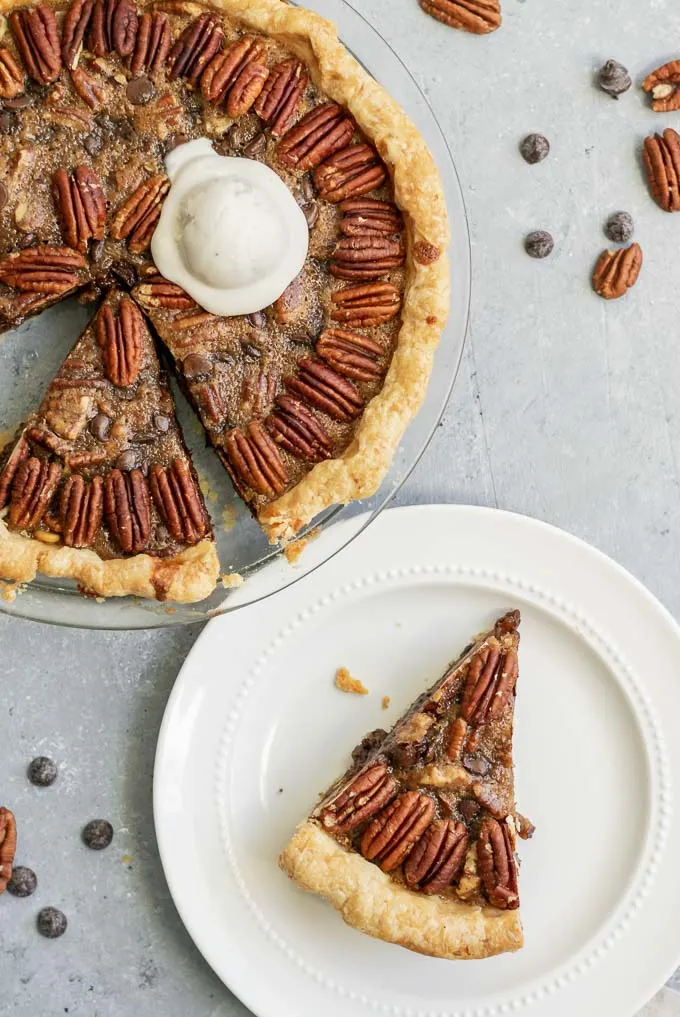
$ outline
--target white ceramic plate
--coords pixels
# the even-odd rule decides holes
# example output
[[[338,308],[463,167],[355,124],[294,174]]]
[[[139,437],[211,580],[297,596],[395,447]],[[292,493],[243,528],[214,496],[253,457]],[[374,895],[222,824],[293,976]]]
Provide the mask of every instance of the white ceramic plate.
[[[155,771],[155,818],[163,865],[176,905],[198,947],[221,978],[259,1017],[356,1017],[376,1013],[399,1017],[486,1017],[527,1011],[540,1017],[631,1017],[669,976],[680,958],[680,821],[671,781],[680,771],[680,631],[670,616],[638,582],[608,558],[563,532],[526,518],[487,509],[443,506],[389,510],[337,558],[287,591],[210,624],[189,656],[171,696],[160,736]],[[518,805],[538,826],[534,840],[521,846],[521,890],[526,946],[520,953],[480,962],[442,962],[369,939],[349,928],[329,906],[294,887],[275,865],[278,851],[321,793],[344,768],[359,737],[376,726],[389,726],[474,634],[510,607],[520,606],[523,618],[516,742]],[[332,686],[336,667],[345,665],[371,689],[367,697],[343,695]],[[380,708],[383,695],[392,697],[389,710]]]

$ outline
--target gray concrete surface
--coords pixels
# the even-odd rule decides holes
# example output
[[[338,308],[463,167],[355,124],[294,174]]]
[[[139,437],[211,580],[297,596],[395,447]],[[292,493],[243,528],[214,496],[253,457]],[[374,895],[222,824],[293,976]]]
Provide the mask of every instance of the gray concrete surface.
[[[637,82],[654,66],[680,54],[680,9],[675,0],[570,0],[505,0],[505,25],[494,37],[475,38],[451,31],[421,14],[415,0],[354,0],[407,63],[432,102],[455,154],[470,218],[473,247],[472,325],[462,370],[445,422],[399,502],[472,502],[516,510],[553,522],[590,541],[631,569],[680,619],[680,515],[678,511],[680,439],[680,372],[678,306],[680,218],[663,214],[647,196],[637,154],[643,135],[680,120],[651,114],[638,88],[616,103],[591,87],[592,71],[609,56],[628,64]],[[0,797],[14,806],[22,822],[20,861],[37,869],[41,886],[32,901],[3,898],[0,910],[0,1015],[50,1017],[65,1013],[96,1017],[230,1017],[246,1013],[204,964],[175,915],[159,865],[151,816],[151,774],[155,741],[167,695],[197,630],[125,635],[64,631],[0,617]],[[589,291],[589,272],[605,241],[600,227],[607,214],[623,207],[634,215],[646,259],[639,285],[626,299],[608,306]],[[58,943],[40,940],[33,931],[35,911],[48,902],[63,907],[72,920],[68,935]],[[87,851],[78,841],[81,824],[96,815],[110,818],[117,830],[114,847],[99,856]],[[56,787],[39,792],[26,784],[24,766],[39,751],[58,759],[63,773]],[[529,168],[517,154],[517,142],[532,129],[547,133],[554,148],[548,162]],[[522,253],[523,233],[545,227],[556,235],[556,252],[548,262],[534,263]]]

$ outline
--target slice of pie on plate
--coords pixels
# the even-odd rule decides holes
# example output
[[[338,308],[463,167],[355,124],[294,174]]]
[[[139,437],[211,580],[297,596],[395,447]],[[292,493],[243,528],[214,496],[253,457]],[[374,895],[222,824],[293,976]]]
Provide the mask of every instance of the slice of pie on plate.
[[[476,639],[428,692],[420,696],[390,732],[374,731],[353,751],[353,765],[330,789],[281,854],[280,865],[298,885],[327,899],[350,925],[369,935],[432,956],[450,959],[478,959],[518,949],[524,944],[519,909],[516,836],[530,837],[534,829],[515,809],[512,746],[515,693],[518,674],[519,611],[512,611],[500,618],[492,629]]]
[[[61,366],[40,405],[0,455],[0,576],[20,583],[33,579],[38,571],[48,576],[73,578],[86,593],[109,596],[133,594],[162,600],[195,601],[209,595],[216,583],[219,565],[205,504],[175,416],[173,402],[152,339],[139,308],[129,296],[112,290]]]

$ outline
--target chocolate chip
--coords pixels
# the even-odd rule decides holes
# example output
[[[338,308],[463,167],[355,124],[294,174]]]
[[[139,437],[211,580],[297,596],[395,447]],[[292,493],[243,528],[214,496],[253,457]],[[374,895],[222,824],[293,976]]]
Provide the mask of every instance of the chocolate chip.
[[[113,420],[105,414],[101,413],[95,416],[90,422],[89,427],[91,434],[99,441],[103,442],[107,440]]]
[[[145,76],[141,76],[131,80],[126,87],[126,94],[129,101],[134,105],[143,105],[149,102],[152,97],[156,94],[156,90],[151,80]]]
[[[300,206],[306,219],[309,231],[313,228],[318,220],[319,214],[318,206],[316,202],[306,202]]]
[[[49,786],[55,782],[58,773],[56,764],[49,758],[44,756],[39,756],[32,760],[28,768],[27,774],[30,782],[36,786],[45,787]]]
[[[554,240],[550,233],[546,231],[534,231],[526,236],[524,244],[527,254],[531,257],[537,259],[542,259],[548,257],[552,252],[554,248]]]
[[[266,150],[266,138],[264,133],[260,133],[253,138],[243,149],[243,155],[248,158],[254,159],[264,155]]]
[[[612,215],[607,221],[604,228],[605,234],[612,242],[622,244],[627,243],[632,239],[634,232],[634,222],[631,215],[623,210]]]
[[[463,766],[471,773],[481,776],[486,776],[491,769],[492,765],[490,761],[485,757],[480,755],[468,755],[462,757]]]
[[[32,98],[25,94],[13,98],[4,100],[4,105],[5,109],[18,110],[24,109],[32,105]]]
[[[541,162],[547,157],[550,151],[550,143],[542,134],[533,133],[524,138],[520,145],[520,150],[521,154],[528,164],[535,164]]]
[[[94,131],[84,137],[82,144],[87,153],[93,156],[99,153],[103,146],[104,140],[101,133]]]
[[[8,191],[6,185],[0,181],[0,210],[2,210],[6,205],[8,201],[9,197]]]
[[[263,311],[260,310],[247,315],[247,320],[254,328],[263,329],[266,327],[267,321],[266,316]]]
[[[183,371],[186,378],[192,379],[208,375],[212,373],[213,365],[212,360],[206,355],[199,353],[192,353],[185,358],[182,365]]]
[[[316,191],[312,179],[309,175],[305,175],[302,180],[301,188],[302,190],[302,195],[305,202],[310,202],[316,197]]]
[[[129,119],[124,118],[115,121],[114,131],[121,139],[129,141],[135,139],[137,135],[133,126]]]
[[[177,134],[169,137],[165,143],[165,152],[166,154],[189,141],[189,137],[184,134]]]
[[[121,453],[117,458],[115,462],[115,468],[125,472],[135,469],[137,465],[137,458],[136,453],[131,448]]]
[[[53,907],[45,907],[38,913],[37,920],[37,928],[39,933],[46,938],[58,938],[64,934],[67,928],[68,922],[66,917],[63,912]]]
[[[244,143],[243,131],[239,122],[234,122],[225,133],[222,140],[228,149],[239,150]]]
[[[96,819],[87,823],[82,832],[82,839],[86,846],[94,850],[102,850],[109,846],[113,838],[113,828],[110,822],[100,819]]]
[[[10,135],[16,133],[19,129],[20,120],[17,114],[10,110],[4,110],[0,115],[0,134],[5,135]]]
[[[245,355],[246,360],[256,361],[262,358],[262,351],[257,345],[242,341],[241,344],[242,349]]]
[[[481,810],[479,803],[469,797],[461,801],[458,807],[461,815],[468,823],[479,816]]]
[[[110,266],[112,274],[130,288],[134,287],[139,280],[138,272],[135,266],[127,262],[116,262]]]
[[[632,81],[627,69],[615,60],[609,59],[606,63],[600,70],[598,74],[598,81],[600,88],[613,98],[617,100],[619,95],[624,93],[630,89],[632,85]]]
[[[387,736],[387,732],[383,729],[377,729],[367,734],[352,752],[352,760],[358,766],[363,765],[371,754],[377,750]]]
[[[167,415],[159,413],[155,413],[153,417],[153,422],[154,426],[159,433],[166,434],[170,427],[170,419]]]
[[[12,876],[6,887],[7,891],[13,896],[20,898],[24,898],[32,895],[35,891],[37,887],[37,878],[35,872],[30,868],[23,866],[15,866],[12,872]]]

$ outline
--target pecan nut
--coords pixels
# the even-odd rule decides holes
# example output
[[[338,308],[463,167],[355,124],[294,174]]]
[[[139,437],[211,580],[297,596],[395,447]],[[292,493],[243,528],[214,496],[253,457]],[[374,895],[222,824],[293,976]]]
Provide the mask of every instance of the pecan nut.
[[[652,102],[652,109],[656,112],[671,112],[680,109],[680,60],[674,60],[663,65],[649,75],[644,81],[642,86],[645,92],[651,94]]]
[[[519,905],[517,866],[514,850],[514,837],[507,819],[501,823],[491,818],[486,818],[481,826],[477,848],[477,868],[487,898],[492,905],[503,910],[517,909]]]
[[[279,63],[272,69],[254,106],[255,111],[262,120],[270,126],[271,135],[275,138],[282,137],[294,121],[300,103],[308,82],[308,74],[303,64],[294,58],[290,58]]]
[[[473,727],[477,727],[499,716],[514,691],[518,675],[518,657],[515,649],[502,650],[494,645],[481,650],[470,663],[460,709],[460,716]]]
[[[127,239],[129,250],[134,253],[140,253],[148,249],[154,231],[161,213],[162,203],[169,189],[169,180],[165,176],[158,174],[149,178],[137,188],[117,212],[111,224],[111,236],[115,239]]]
[[[11,878],[16,851],[17,837],[16,822],[13,813],[5,807],[0,807],[0,893],[4,892]]]
[[[238,428],[231,431],[223,444],[228,468],[238,489],[242,492],[261,495],[270,498],[280,495],[285,489],[288,483],[288,475],[276,445],[259,421],[252,421],[245,430]]]
[[[603,251],[594,268],[592,279],[593,288],[599,295],[608,300],[621,298],[635,284],[639,276],[643,259],[642,251],[639,244],[635,243],[626,248],[613,251],[609,250]]]
[[[103,514],[104,494],[104,483],[101,477],[95,476],[89,484],[80,474],[73,474],[67,478],[62,490],[60,500],[60,518],[62,530],[62,541],[68,546],[79,548],[91,547],[100,528]]]
[[[315,107],[281,138],[277,151],[279,162],[288,169],[307,170],[317,166],[323,161],[347,145],[354,133],[354,123],[337,103],[330,102]]]
[[[140,553],[145,547],[148,539],[151,523],[151,509],[148,485],[140,469],[134,469],[125,473],[115,468],[104,480],[104,511],[109,530],[122,551],[126,553]]]
[[[380,362],[384,356],[384,350],[378,343],[368,337],[352,331],[338,328],[324,330],[317,341],[316,353],[332,367],[347,377],[362,381],[371,381],[381,376],[383,368]]]
[[[178,458],[172,464],[165,468],[156,463],[150,470],[149,480],[152,497],[165,524],[175,540],[182,544],[191,545],[195,544],[209,531],[209,522],[195,480],[189,467],[183,459]]]
[[[360,392],[352,382],[338,373],[322,361],[314,357],[301,358],[298,364],[299,372],[297,376],[289,376],[283,379],[286,389],[316,408],[325,412],[333,419],[345,422],[351,421],[361,414],[365,402]]]
[[[103,238],[106,218],[106,204],[100,181],[90,168],[84,165],[78,165],[70,176],[63,167],[56,171],[52,180],[53,199],[61,223],[63,238],[68,246],[85,253],[90,239],[98,240]]]
[[[385,872],[391,872],[404,862],[433,819],[435,811],[434,801],[426,795],[415,791],[410,791],[401,794],[374,818],[364,832],[360,845],[361,854],[369,861],[376,861]]]
[[[30,449],[27,440],[22,435],[15,445],[5,463],[3,468],[0,472],[0,509],[4,508],[9,498],[12,485],[16,472],[21,463],[29,457],[30,453]]]
[[[80,97],[90,109],[95,110],[101,106],[106,96],[106,89],[103,83],[82,68],[77,67],[70,72],[71,80],[75,90]]]
[[[278,298],[274,302],[273,307],[275,320],[278,324],[283,325],[289,324],[293,321],[303,308],[304,304],[304,293],[302,285],[301,276],[297,275]]]
[[[191,394],[200,411],[204,425],[208,430],[219,430],[224,426],[228,411],[228,407],[219,385],[214,381],[206,381],[192,385]]]
[[[260,94],[269,74],[264,58],[265,48],[262,42],[252,37],[245,36],[235,42],[225,50],[216,54],[205,69],[201,79],[201,90],[207,101],[220,102],[227,101],[227,112],[230,117],[236,118],[246,113],[252,106]]]
[[[649,187],[653,198],[662,209],[668,212],[680,212],[680,135],[671,128],[667,128],[662,135],[656,134],[645,139],[643,157],[648,176]]]
[[[420,4],[423,10],[436,19],[452,27],[464,30],[474,34],[487,34],[499,28],[502,20],[500,4],[499,0],[420,0]]]
[[[242,385],[241,409],[250,416],[261,416],[269,410],[277,393],[278,381],[276,374],[256,367],[245,375]]]
[[[176,310],[189,310],[197,307],[196,303],[182,288],[158,275],[146,280],[135,288],[134,293],[135,297],[144,308],[151,309]]]
[[[0,98],[5,99],[9,99],[14,98],[23,92],[25,85],[25,78],[24,73],[11,51],[5,47],[0,47]]]
[[[242,116],[250,110],[254,102],[261,92],[269,73],[265,64],[251,63],[240,73],[230,90],[227,100],[226,109],[229,116],[235,119]]]
[[[95,318],[94,325],[97,341],[101,351],[106,376],[116,387],[127,387],[137,380],[141,368],[142,356],[143,321],[140,311],[133,301],[126,297],[121,300],[116,316],[107,303],[103,305]]]
[[[307,407],[298,400],[286,395],[279,395],[276,400],[276,408],[266,420],[266,425],[275,442],[295,456],[311,462],[316,462],[332,457],[332,442],[322,424]]]
[[[330,202],[336,203],[354,197],[360,197],[379,187],[386,178],[386,168],[371,145],[363,143],[348,146],[326,160],[314,170],[313,179],[320,197]]]
[[[175,80],[179,77],[186,77],[194,86],[198,82],[204,70],[221,47],[223,39],[223,30],[217,18],[213,14],[204,13],[188,25],[177,39],[169,55],[168,61],[170,81]]]
[[[468,731],[468,727],[467,723],[463,717],[459,716],[452,721],[447,732],[445,746],[446,757],[454,762],[460,759],[465,743]]]
[[[0,281],[24,293],[59,295],[75,288],[82,282],[82,273],[86,266],[85,260],[81,254],[67,247],[40,246],[11,253],[0,262]]]
[[[30,457],[22,461],[16,470],[12,485],[9,515],[10,522],[13,527],[20,530],[32,530],[39,524],[49,507],[62,475],[61,467],[56,463],[51,463],[45,459]]]
[[[135,6],[128,0],[95,0],[89,26],[88,47],[96,56],[100,57],[114,51],[122,58],[130,57],[133,52],[138,28],[138,18]]]
[[[431,824],[411,852],[404,866],[404,875],[407,885],[428,895],[440,893],[456,880],[462,869],[467,854],[468,840],[467,829],[463,823],[450,820],[437,820]]]
[[[404,264],[405,257],[403,246],[400,239],[370,236],[341,237],[336,245],[329,268],[331,274],[338,278],[353,280],[376,280]]]
[[[399,789],[397,783],[388,773],[386,763],[376,762],[358,775],[339,795],[323,808],[320,814],[321,823],[327,829],[343,833],[347,833],[356,829],[373,816],[393,799]]]
[[[361,328],[374,326],[392,319],[400,312],[401,296],[399,291],[391,282],[375,282],[346,287],[331,294],[332,307],[331,312],[332,320],[349,324]]]
[[[163,66],[170,52],[172,41],[170,26],[166,14],[159,12],[146,12],[140,19],[129,70],[134,78],[144,71],[153,73]]]
[[[62,29],[62,59],[65,66],[71,70],[76,69],[84,44],[85,36],[88,31],[94,6],[94,0],[74,0],[64,18]]]
[[[341,201],[338,208],[344,213],[339,225],[341,233],[347,236],[393,236],[403,230],[403,221],[400,213],[394,204],[373,199],[363,198],[351,198]]]
[[[61,49],[55,13],[47,4],[40,4],[34,8],[14,11],[9,15],[8,22],[20,57],[30,77],[44,85],[57,80],[61,67]]]

